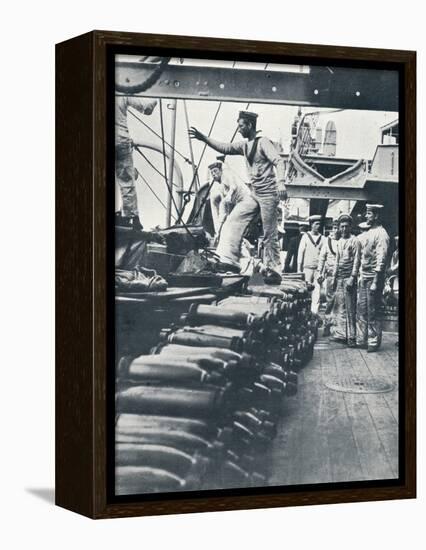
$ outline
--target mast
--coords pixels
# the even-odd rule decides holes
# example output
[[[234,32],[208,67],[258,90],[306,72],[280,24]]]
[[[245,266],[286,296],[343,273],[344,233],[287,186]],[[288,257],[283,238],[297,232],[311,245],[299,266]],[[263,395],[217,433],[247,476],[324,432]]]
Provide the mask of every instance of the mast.
[[[197,192],[199,188],[199,184],[198,177],[197,168],[195,164],[193,150],[192,145],[192,141],[189,136],[189,132],[190,126],[187,106],[186,101],[184,98],[183,103],[185,116],[187,132],[188,132],[188,139],[190,156],[193,173],[193,180],[195,184],[195,192]]]
[[[170,140],[171,150],[169,160],[168,174],[169,186],[169,193],[167,198],[166,221],[166,225],[168,228],[171,224],[171,210],[173,199],[173,187],[174,165],[175,146],[176,128],[177,103],[176,99],[172,99],[170,103],[166,106],[172,111],[171,136]],[[180,212],[180,208],[181,210],[182,193],[178,193],[176,206]]]

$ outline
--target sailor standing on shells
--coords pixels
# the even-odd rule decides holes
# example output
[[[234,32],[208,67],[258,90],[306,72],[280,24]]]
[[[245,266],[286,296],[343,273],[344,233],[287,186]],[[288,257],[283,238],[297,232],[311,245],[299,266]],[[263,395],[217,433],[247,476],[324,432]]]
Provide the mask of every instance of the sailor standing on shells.
[[[287,199],[287,193],[285,185],[285,164],[276,147],[271,140],[264,136],[258,136],[256,127],[258,114],[246,111],[240,111],[237,122],[239,132],[244,139],[243,141],[228,143],[215,140],[193,127],[189,130],[190,138],[202,141],[223,155],[239,155],[244,156],[248,173],[250,179],[248,183],[253,198],[259,205],[263,228],[264,262],[265,268],[263,273],[264,282],[268,284],[281,284],[281,270],[280,247],[278,237],[278,203]],[[253,215],[253,212],[241,211],[242,215],[246,216]]]

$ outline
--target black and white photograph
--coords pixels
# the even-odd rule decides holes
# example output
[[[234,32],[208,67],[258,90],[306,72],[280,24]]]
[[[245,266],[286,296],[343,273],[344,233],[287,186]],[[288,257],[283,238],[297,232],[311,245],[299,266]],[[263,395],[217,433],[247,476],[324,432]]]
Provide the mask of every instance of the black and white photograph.
[[[114,416],[114,492],[117,497],[271,487],[317,487],[342,483],[380,482],[399,479],[400,399],[399,320],[400,76],[398,70],[353,66],[263,62],[246,60],[164,57],[144,54],[115,54],[114,125],[114,164],[115,198],[111,220],[115,246],[114,299],[115,405]]]

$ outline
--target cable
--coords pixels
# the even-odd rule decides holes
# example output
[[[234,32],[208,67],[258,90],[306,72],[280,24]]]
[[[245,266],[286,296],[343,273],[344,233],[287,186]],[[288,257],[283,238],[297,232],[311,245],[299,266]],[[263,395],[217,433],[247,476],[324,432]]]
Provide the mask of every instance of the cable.
[[[134,147],[135,149],[144,159],[153,169],[154,171],[164,179],[166,179],[164,175],[148,158],[140,149],[138,145],[137,147],[136,144]],[[172,184],[175,185],[176,187],[176,184]]]
[[[195,218],[197,218],[202,208],[203,208],[209,197],[211,189],[213,185],[214,181],[213,180],[211,184],[210,184],[206,194],[204,198],[201,202],[199,207],[195,215]],[[231,139],[231,143],[233,142],[238,131],[238,126],[235,130],[233,135]],[[249,110],[248,109],[251,103],[247,103],[245,110]],[[205,149],[207,145],[208,144],[205,144],[203,152],[203,154]],[[223,157],[226,158],[226,155]],[[265,67],[266,68],[267,64]]]
[[[159,196],[156,193],[146,179],[137,168],[136,170],[137,174],[146,185],[149,189],[160,204],[166,209],[166,206]]]
[[[169,183],[165,175],[159,171],[140,149],[135,145],[135,149],[154,170],[165,180],[167,188],[177,214],[179,215],[179,211],[175,202],[172,191],[170,188]],[[188,233],[195,243],[197,242],[196,238],[191,232],[188,228],[186,224],[182,222],[182,224],[186,232]],[[162,115],[162,111],[161,98],[160,100],[160,123],[163,132],[164,130],[164,125]],[[163,142],[163,152],[164,168],[166,172],[166,158],[164,148],[164,140]],[[150,189],[155,194],[146,180],[138,171],[141,176]],[[157,197],[157,198],[166,210],[167,206]],[[174,219],[176,225],[180,222],[171,214]]]
[[[133,112],[132,108],[128,108],[128,112],[142,124],[157,137],[160,139],[162,139],[160,134],[159,134],[147,124],[139,117]],[[164,139],[165,144],[176,152],[186,163],[191,164],[191,160],[186,157],[179,151]]]
[[[217,119],[218,115],[222,105],[222,102],[220,102],[217,109],[212,122],[210,129],[208,133],[208,137],[210,137]],[[207,147],[207,145],[205,142],[198,164],[197,162],[197,166],[199,166],[201,163]]]
[[[209,187],[206,194],[199,207],[196,213],[195,218],[197,218],[201,210],[204,206],[207,201],[208,197],[209,199],[210,192],[214,182],[212,182],[209,186]],[[231,139],[231,143],[233,142],[238,131],[238,126],[235,130],[233,135]],[[251,104],[249,101],[246,106],[245,110],[247,111]],[[262,70],[266,70],[269,64],[270,63],[266,63],[264,69]],[[203,155],[207,145],[206,143],[203,150]],[[234,60],[233,67],[234,68],[236,63]],[[214,119],[213,124],[214,125],[216,119]],[[220,102],[219,107],[220,109],[221,104]],[[209,138],[210,136],[210,132],[208,136]],[[214,126],[212,126],[211,131],[213,127]],[[226,158],[226,154],[225,157],[223,158]],[[200,161],[201,163],[201,158]]]
[[[194,183],[196,180],[196,175],[198,178],[198,169],[201,163],[207,147],[207,144],[205,143],[198,162],[196,166],[196,171],[193,176],[191,183],[188,189],[185,194],[186,195],[190,196]],[[212,122],[208,135],[210,137],[217,119],[220,110],[223,102],[220,102],[217,109]],[[189,203],[185,201],[182,207],[181,211],[178,216],[177,223],[181,222],[186,206]],[[199,212],[197,211],[197,217]]]
[[[210,192],[214,182],[212,182],[207,190],[206,196],[204,198],[199,207],[195,216],[196,219],[198,215],[206,203],[208,198],[209,198]],[[231,139],[231,143],[233,142],[238,131],[238,125],[234,132]],[[245,110],[246,112],[252,103],[247,103]],[[267,62],[263,69],[265,72],[269,64]],[[205,143],[203,152],[204,154],[204,151],[207,146]],[[233,66],[234,68],[235,66],[235,60]],[[226,159],[226,155],[224,155],[224,159]],[[222,101],[219,105],[219,108],[222,103]],[[202,163],[201,162],[201,158],[200,161],[198,164]],[[210,133],[209,136],[207,137],[210,137]]]
[[[159,102],[159,112],[160,116],[161,134],[163,159],[164,177],[166,184],[166,185],[169,189],[167,174],[166,154],[165,151],[164,130],[163,115],[162,104],[162,100],[160,97]]]

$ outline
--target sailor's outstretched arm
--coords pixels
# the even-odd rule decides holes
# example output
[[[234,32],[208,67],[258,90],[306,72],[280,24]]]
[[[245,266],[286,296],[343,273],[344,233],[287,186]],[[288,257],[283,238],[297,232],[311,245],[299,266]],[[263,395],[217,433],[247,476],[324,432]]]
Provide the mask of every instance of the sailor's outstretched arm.
[[[195,139],[204,142],[212,148],[220,153],[227,155],[244,155],[244,146],[245,142],[221,142],[207,136],[194,127],[191,127],[188,132],[191,139]]]

